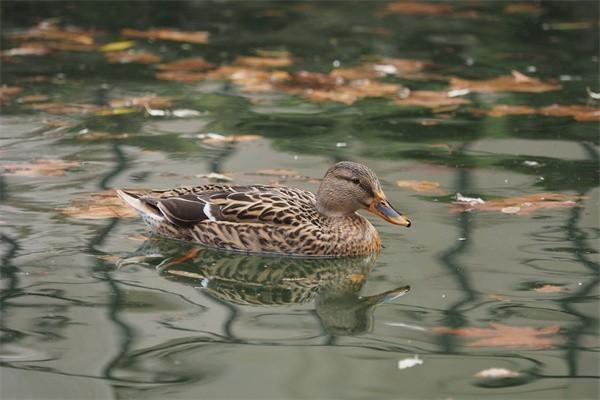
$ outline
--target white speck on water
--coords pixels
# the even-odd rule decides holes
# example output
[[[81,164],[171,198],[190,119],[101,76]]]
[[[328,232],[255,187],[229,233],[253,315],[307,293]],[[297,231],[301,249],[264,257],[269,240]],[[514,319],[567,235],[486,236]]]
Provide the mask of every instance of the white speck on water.
[[[582,282],[578,282],[578,286],[582,286],[584,284]]]
[[[332,63],[333,67],[338,68],[340,67],[341,63],[339,60],[334,60]]]
[[[410,358],[406,358],[398,361],[398,369],[404,369],[413,367],[419,365],[423,364],[423,360],[418,357],[420,356],[416,355],[414,357]]]
[[[202,279],[201,283],[201,287],[203,288],[207,288],[209,283],[209,279],[207,278],[203,278],[205,279]]]
[[[345,142],[337,142],[336,145],[337,148],[343,148],[347,147],[347,143]]]
[[[460,241],[464,241],[468,239],[465,237],[460,237],[456,240]]]
[[[527,160],[523,162],[524,165],[530,167],[538,167],[542,164],[538,163],[540,162]]]
[[[527,66],[526,71],[528,72],[533,73],[537,71],[537,67],[533,65],[529,65],[531,66]]]
[[[294,155],[293,158],[294,160],[298,160],[299,159],[298,155]]]
[[[87,128],[83,128],[85,129],[80,129],[82,130],[78,131],[78,134],[83,135],[83,134],[87,134],[89,131],[89,129]]]
[[[383,64],[378,64],[373,67],[374,70],[381,73],[389,75],[397,74],[398,73],[398,69],[393,65]]]
[[[466,95],[470,93],[470,89],[466,88],[462,89],[457,89],[448,91],[447,96],[451,98],[456,97],[462,96]]]
[[[442,294],[442,298],[446,298],[446,294]]]
[[[468,66],[473,66],[475,62],[474,58],[470,57],[468,57],[467,59],[466,57],[465,64]]]
[[[506,179],[505,178],[504,183],[509,183],[509,181],[510,180]]]

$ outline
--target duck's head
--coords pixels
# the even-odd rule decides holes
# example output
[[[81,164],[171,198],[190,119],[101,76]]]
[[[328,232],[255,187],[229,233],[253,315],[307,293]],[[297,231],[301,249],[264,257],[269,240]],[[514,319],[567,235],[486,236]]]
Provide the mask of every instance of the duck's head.
[[[407,227],[411,225],[410,220],[403,216],[391,206],[382,190],[379,180],[372,170],[365,166],[354,162],[344,161],[336,164],[328,170],[320,186],[317,196],[317,209],[321,214],[332,217],[350,215],[360,209],[365,209],[390,223]]]

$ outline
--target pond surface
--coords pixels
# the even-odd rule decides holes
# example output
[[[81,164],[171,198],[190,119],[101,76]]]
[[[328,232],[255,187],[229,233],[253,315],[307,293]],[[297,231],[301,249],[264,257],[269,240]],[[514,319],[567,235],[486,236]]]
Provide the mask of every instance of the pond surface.
[[[2,113],[0,117],[2,307],[1,398],[424,398],[447,399],[599,398],[599,227],[598,94],[598,3],[585,1],[526,3],[488,2],[417,3],[333,2],[3,2],[2,7]],[[236,255],[151,237],[142,222],[115,201],[110,188],[166,188],[228,179],[237,184],[278,183],[315,191],[326,169],[340,159],[365,163],[377,173],[392,204],[412,218],[413,228],[405,229],[368,216],[382,235],[384,251],[367,259],[308,260]],[[198,56],[184,68],[170,62]],[[153,28],[173,29],[177,32],[150,32]]]

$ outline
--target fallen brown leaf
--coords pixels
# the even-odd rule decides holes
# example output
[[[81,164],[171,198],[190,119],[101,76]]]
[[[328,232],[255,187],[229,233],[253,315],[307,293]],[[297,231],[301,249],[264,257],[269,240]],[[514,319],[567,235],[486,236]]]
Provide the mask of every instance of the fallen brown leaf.
[[[484,211],[499,211],[506,214],[527,215],[531,214],[541,209],[579,207],[578,201],[586,198],[581,196],[555,193],[541,193],[529,195],[502,199],[497,199],[480,202],[462,202],[458,201],[451,204],[450,207],[453,212]]]
[[[276,90],[276,85],[280,82],[289,79],[289,74],[284,71],[268,71],[232,65],[222,66],[215,70],[209,72],[205,75],[209,78],[219,80],[229,80],[241,87],[244,92],[267,92]]]
[[[409,1],[397,1],[387,5],[383,12],[384,16],[387,13],[410,15],[440,15],[449,13],[453,11],[453,9],[451,5],[445,3],[441,3]]]
[[[458,106],[472,103],[468,99],[457,97],[449,97],[447,91],[436,91],[418,90],[416,91],[410,91],[408,96],[396,99],[394,103],[404,106],[415,106],[436,109],[442,107],[458,107]]]
[[[451,89],[456,90],[467,89],[471,91],[488,93],[499,92],[528,92],[537,93],[557,90],[561,89],[561,85],[557,83],[543,82],[535,78],[529,77],[517,71],[512,71],[511,76],[502,76],[485,80],[471,80],[454,77],[450,78],[450,85]]]
[[[499,117],[509,115],[529,115],[534,114],[538,111],[535,108],[527,106],[520,106],[506,105],[500,104],[494,106],[489,110],[484,113],[490,116]]]
[[[163,40],[200,44],[204,44],[208,43],[209,37],[209,33],[204,31],[190,31],[186,32],[170,29],[152,29],[144,31],[132,29],[124,29],[120,32],[124,37]]]
[[[575,120],[584,122],[587,121],[600,121],[600,109],[594,107],[583,105],[561,105],[556,104],[545,107],[539,109],[539,114],[547,116],[554,116],[558,117],[563,116],[571,116],[575,118]]]
[[[539,4],[535,3],[513,3],[507,5],[504,10],[505,14],[526,13],[540,13],[543,9]]]
[[[25,176],[29,177],[44,176],[61,176],[65,175],[67,170],[71,168],[78,168],[81,164],[77,161],[67,161],[55,159],[43,159],[28,163],[1,163],[0,166],[5,169],[4,175]]]
[[[34,95],[30,95],[19,97],[17,100],[18,103],[29,103],[46,102],[49,98],[49,96],[41,94],[38,94]]]
[[[253,173],[250,174],[254,175],[271,176],[286,177],[294,177],[301,176],[297,171],[293,170],[285,169],[281,168],[278,168],[274,169],[264,169],[258,170]]]
[[[104,140],[120,140],[129,138],[131,134],[125,133],[113,133],[107,132],[91,131],[77,136],[75,137],[79,140],[87,141]]]
[[[22,40],[36,39],[76,43],[84,45],[90,45],[94,44],[94,35],[98,32],[74,27],[60,27],[55,24],[46,21],[41,23],[37,26],[21,32],[12,33],[8,35],[11,39]]]
[[[118,197],[115,191],[107,191],[85,194],[85,197],[73,200],[72,206],[59,209],[64,215],[80,219],[95,219],[118,218],[127,218],[137,216],[137,212],[132,208],[124,204]]]
[[[127,239],[135,241],[141,241],[141,242],[145,241],[150,238],[149,237],[144,235],[138,234],[136,235],[131,235],[127,237]]]
[[[546,284],[541,286],[534,288],[535,291],[539,293],[560,293],[568,291],[565,287],[555,285],[547,284]]]
[[[205,134],[200,134],[196,136],[204,143],[209,144],[232,143],[253,141],[257,140],[262,137],[258,135],[227,135],[227,136],[214,133],[209,133]]]
[[[288,53],[283,53],[282,55],[277,57],[257,56],[239,56],[235,59],[234,64],[236,65],[253,68],[275,68],[284,67],[288,66],[292,64],[292,60]]]
[[[0,104],[4,104],[8,103],[11,98],[22,91],[23,90],[21,87],[15,86],[11,86],[1,85],[0,88]]]
[[[441,189],[438,182],[427,181],[405,180],[398,180],[396,183],[398,187],[411,189],[417,192],[428,192],[433,193],[439,195],[444,195],[446,192]]]
[[[556,338],[547,336],[556,334],[560,332],[560,327],[556,325],[541,328],[525,327],[517,327],[496,323],[490,323],[490,328],[477,328],[473,327],[454,329],[446,327],[439,327],[433,328],[434,333],[449,334],[469,337],[480,338],[480,339],[467,343],[467,347],[492,347],[521,348],[544,349],[554,347],[558,342]]]
[[[169,63],[161,64],[157,65],[156,68],[162,71],[205,71],[210,69],[214,67],[214,65],[208,62],[202,57],[191,57],[177,60]]]
[[[126,64],[131,63],[152,64],[160,62],[160,57],[154,54],[147,52],[116,51],[114,51],[105,53],[106,58],[109,63],[113,63]]]

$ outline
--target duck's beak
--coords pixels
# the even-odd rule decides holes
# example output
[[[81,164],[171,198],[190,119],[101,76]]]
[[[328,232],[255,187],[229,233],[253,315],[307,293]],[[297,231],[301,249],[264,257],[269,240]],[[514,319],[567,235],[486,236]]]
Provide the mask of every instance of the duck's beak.
[[[368,211],[393,224],[409,227],[411,226],[411,221],[403,216],[391,206],[391,205],[387,200],[382,192],[376,192],[373,202],[369,205]]]

